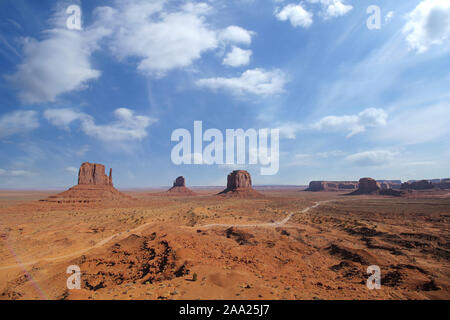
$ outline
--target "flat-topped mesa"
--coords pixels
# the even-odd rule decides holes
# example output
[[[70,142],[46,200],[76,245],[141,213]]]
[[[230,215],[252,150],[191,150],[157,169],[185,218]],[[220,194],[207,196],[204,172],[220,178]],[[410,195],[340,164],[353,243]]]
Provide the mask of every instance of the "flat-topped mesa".
[[[244,170],[236,170],[232,172],[227,176],[227,188],[218,194],[223,194],[238,195],[246,197],[246,196],[255,197],[262,197],[262,195],[253,189],[252,185],[252,181],[250,173]]]
[[[359,181],[358,188],[357,190],[349,194],[350,195],[377,195],[396,196],[400,196],[404,193],[403,192],[396,190],[391,189],[388,185],[382,186],[375,180],[371,178],[361,178]]]
[[[105,166],[100,164],[95,164],[86,162],[81,165],[79,170],[78,179],[78,185],[85,185],[108,186],[113,186],[112,177],[112,168],[110,171],[109,178],[105,173]]]
[[[341,191],[356,190],[358,186],[358,182],[354,181],[311,181],[308,188],[304,190],[307,191],[315,192],[324,191],[332,191],[334,192]]]
[[[433,183],[431,181],[427,180],[420,180],[422,181],[406,182],[401,185],[401,189],[424,190],[427,190],[432,189],[435,187]]]

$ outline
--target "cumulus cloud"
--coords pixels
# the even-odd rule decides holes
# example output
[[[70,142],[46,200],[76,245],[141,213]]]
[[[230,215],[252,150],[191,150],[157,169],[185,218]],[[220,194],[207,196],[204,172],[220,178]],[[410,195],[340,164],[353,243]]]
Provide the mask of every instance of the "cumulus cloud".
[[[37,40],[33,38],[23,38],[23,61],[19,64],[15,73],[6,77],[19,91],[19,98],[23,104],[33,104],[45,102],[53,102],[59,95],[76,90],[81,90],[86,88],[89,82],[100,77],[101,72],[92,67],[90,58],[93,51],[98,48],[97,42],[109,32],[103,28],[95,27],[82,30],[70,30],[66,28],[65,21],[67,15],[64,9],[58,10],[51,20],[52,28],[44,31],[42,40]]]
[[[394,160],[399,153],[386,150],[376,150],[370,151],[362,152],[350,155],[345,158],[348,162],[356,165],[363,166],[380,166],[388,164]]]
[[[311,3],[316,3],[321,4],[322,8],[320,15],[325,19],[329,19],[331,18],[343,16],[349,12],[353,9],[353,6],[344,4],[344,1],[340,0],[307,0]]]
[[[450,2],[447,0],[424,0],[411,12],[408,15],[408,21],[404,27],[403,32],[406,36],[406,40],[410,48],[420,53],[426,52],[432,45],[440,45],[449,40],[450,36]]]
[[[364,132],[366,128],[384,126],[386,125],[388,116],[384,110],[374,108],[370,108],[363,111],[357,115],[339,116],[328,116],[321,119],[317,122],[312,125],[312,129],[327,131],[338,131],[343,132],[350,131],[347,136],[348,137]]]
[[[100,7],[94,10],[101,24],[109,26],[114,32],[110,44],[111,51],[120,59],[134,58],[138,60],[137,70],[147,75],[162,76],[172,69],[188,67],[205,52],[216,48],[218,44],[216,32],[209,27],[205,20],[210,11],[210,7],[204,3],[188,3],[176,9],[171,10],[165,9],[166,1],[159,0],[153,1],[134,0],[116,1],[116,7]]]
[[[254,32],[245,29],[241,27],[232,25],[219,32],[218,37],[222,42],[236,44],[250,45],[252,41],[252,37],[254,34]]]
[[[281,124],[279,126],[282,137],[289,139],[296,139],[296,133],[301,130],[311,130],[347,133],[347,139],[357,134],[365,132],[367,128],[371,128],[385,126],[387,123],[388,114],[383,109],[369,108],[356,115],[332,116],[327,116],[322,118],[316,122],[308,125],[306,124],[292,122]]]
[[[280,10],[278,8],[275,12],[276,18],[281,21],[289,21],[293,27],[300,27],[307,28],[311,26],[313,22],[313,14],[304,9],[301,4],[296,5],[294,4],[289,4],[285,6]]]
[[[16,111],[9,113],[5,114],[0,117],[0,138],[6,137],[12,135],[31,131],[39,127],[39,122],[37,112],[33,111]]]
[[[198,86],[208,88],[214,90],[225,90],[237,95],[247,94],[245,93],[260,95],[271,95],[281,93],[284,91],[284,86],[287,80],[285,75],[282,71],[275,69],[276,70],[267,71],[263,69],[257,68],[255,69],[247,70],[238,77],[228,78],[219,77],[217,78],[209,78],[197,80],[196,83]]]
[[[49,109],[45,111],[44,116],[49,122],[57,126],[67,129],[70,124],[75,121],[80,121],[80,129],[86,134],[104,141],[118,141],[141,140],[147,136],[147,128],[158,120],[145,116],[135,115],[132,110],[125,108],[119,108],[114,111],[115,121],[110,124],[104,125],[98,125],[93,117],[85,113],[75,111],[71,109]]]
[[[223,64],[228,66],[237,67],[247,65],[249,64],[251,56],[252,56],[252,51],[250,50],[244,50],[238,47],[234,46],[233,46],[231,51],[227,54],[223,61]]]

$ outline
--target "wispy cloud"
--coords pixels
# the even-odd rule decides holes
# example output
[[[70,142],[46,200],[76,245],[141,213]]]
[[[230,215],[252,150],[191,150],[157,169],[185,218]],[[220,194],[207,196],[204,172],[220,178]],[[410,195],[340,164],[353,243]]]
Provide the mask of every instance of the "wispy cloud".
[[[116,119],[113,123],[105,125],[97,124],[93,117],[85,113],[75,111],[71,109],[49,109],[45,111],[44,116],[48,121],[54,125],[67,129],[72,122],[79,120],[81,130],[86,134],[104,141],[116,141],[141,140],[147,136],[147,128],[158,120],[147,116],[135,115],[133,110],[125,108],[119,108],[114,111],[114,115]]]
[[[279,126],[281,132],[284,137],[290,139],[295,139],[297,132],[304,130],[311,130],[327,132],[334,132],[346,134],[347,139],[357,134],[363,133],[369,128],[381,127],[386,125],[387,123],[388,114],[383,109],[369,108],[355,115],[333,116],[327,116],[311,124],[296,123],[292,122],[284,123]]]
[[[25,133],[33,130],[39,127],[39,123],[38,116],[36,111],[17,111],[9,113],[0,116],[0,138],[10,136],[16,134]]]
[[[258,68],[256,69],[247,70],[238,77],[225,78],[221,77],[201,79],[196,82],[197,86],[208,88],[214,90],[224,90],[230,92],[235,95],[251,94],[260,95],[272,95],[282,93],[284,90],[284,86],[287,81],[287,77],[282,71],[277,69],[269,71]]]

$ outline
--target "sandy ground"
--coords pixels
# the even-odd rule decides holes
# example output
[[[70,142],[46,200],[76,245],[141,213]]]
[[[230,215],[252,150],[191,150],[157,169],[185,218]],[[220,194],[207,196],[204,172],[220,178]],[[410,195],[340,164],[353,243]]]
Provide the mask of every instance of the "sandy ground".
[[[23,191],[0,191],[0,299],[450,299],[450,241],[450,199],[444,195],[418,194],[408,198],[395,198],[376,196],[344,196],[338,193],[309,193],[293,189],[279,190],[261,191],[266,198],[258,199],[226,198],[214,196],[219,190],[195,190],[197,196],[166,196],[160,190],[127,192],[135,201],[83,204],[62,204],[37,201],[50,196],[51,192]],[[380,290],[369,290],[366,285],[367,269],[372,264],[381,268],[382,285]],[[67,290],[67,266],[76,265],[81,268],[81,290]]]

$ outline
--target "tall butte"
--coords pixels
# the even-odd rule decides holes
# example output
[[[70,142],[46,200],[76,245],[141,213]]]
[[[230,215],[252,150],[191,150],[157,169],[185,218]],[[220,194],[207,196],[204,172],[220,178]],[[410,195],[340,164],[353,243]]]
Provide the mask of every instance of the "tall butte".
[[[173,184],[173,186],[172,188],[168,190],[168,193],[172,195],[195,195],[195,193],[193,191],[186,187],[186,181],[184,177],[182,176],[178,176],[180,177],[177,177]]]
[[[237,170],[230,173],[227,178],[227,188],[218,195],[236,196],[241,197],[263,197],[263,195],[253,189],[252,185],[252,181],[250,173],[244,170]]]
[[[129,200],[133,198],[120,192],[113,186],[112,175],[112,169],[110,169],[109,176],[105,174],[105,165],[86,162],[80,166],[78,177],[78,185],[75,186],[64,192],[50,197],[42,201],[62,203],[87,203],[116,200]]]

